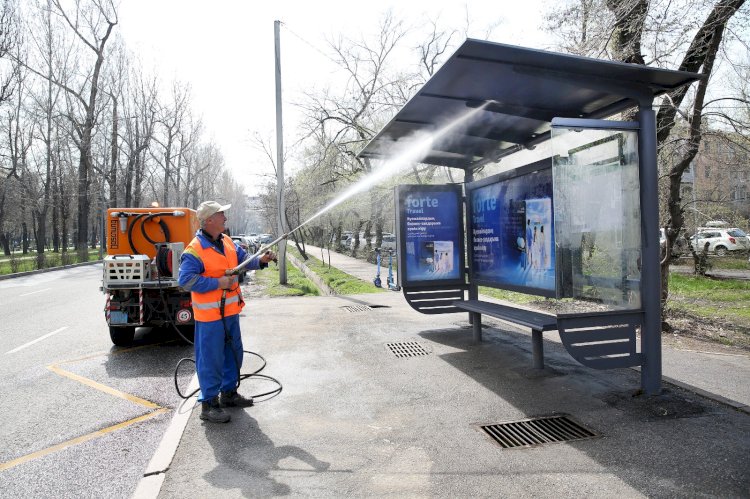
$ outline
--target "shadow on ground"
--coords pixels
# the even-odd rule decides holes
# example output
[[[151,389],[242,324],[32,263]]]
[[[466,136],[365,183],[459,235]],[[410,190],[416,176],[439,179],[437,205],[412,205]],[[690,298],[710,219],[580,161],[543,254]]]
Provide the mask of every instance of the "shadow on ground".
[[[601,434],[605,438],[567,443],[600,463],[604,469],[616,475],[631,487],[648,496],[673,495],[746,495],[750,485],[750,476],[747,466],[747,450],[750,446],[750,419],[744,414],[668,385],[660,396],[639,395],[640,374],[630,369],[599,371],[581,366],[568,356],[560,344],[544,341],[546,369],[540,371],[532,368],[530,335],[496,328],[487,328],[481,345],[473,344],[472,335],[464,329],[423,330],[419,335],[426,340],[452,347],[453,352],[438,357],[531,417],[565,413]],[[515,449],[502,452],[533,452],[533,449]]]

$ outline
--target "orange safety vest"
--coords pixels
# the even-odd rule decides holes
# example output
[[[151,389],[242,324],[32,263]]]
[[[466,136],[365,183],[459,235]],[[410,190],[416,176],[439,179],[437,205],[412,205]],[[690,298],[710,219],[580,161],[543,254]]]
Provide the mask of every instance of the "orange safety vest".
[[[213,244],[204,250],[198,237],[193,239],[186,250],[198,257],[202,262],[205,270],[201,275],[205,277],[219,278],[225,275],[225,270],[238,266],[238,259],[234,243],[229,236],[222,234],[224,250],[224,255]],[[195,320],[205,322],[220,320],[222,317],[220,308],[222,295],[225,290],[218,289],[202,293],[191,291],[192,305]],[[245,304],[242,295],[240,287],[237,283],[237,277],[233,276],[236,287],[225,291],[227,292],[224,309],[224,317],[239,314]]]

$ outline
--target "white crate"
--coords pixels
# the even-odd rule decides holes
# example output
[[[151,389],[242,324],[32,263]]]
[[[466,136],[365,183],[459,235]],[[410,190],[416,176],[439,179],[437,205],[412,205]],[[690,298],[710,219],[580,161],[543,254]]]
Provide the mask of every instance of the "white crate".
[[[150,279],[150,258],[146,255],[111,255],[104,258],[104,284],[115,283],[143,282]]]

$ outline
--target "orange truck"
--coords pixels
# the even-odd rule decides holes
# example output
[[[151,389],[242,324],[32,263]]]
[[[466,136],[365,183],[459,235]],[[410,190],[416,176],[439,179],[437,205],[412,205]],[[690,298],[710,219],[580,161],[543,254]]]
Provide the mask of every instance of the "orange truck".
[[[106,294],[105,315],[111,339],[115,345],[126,346],[131,344],[137,327],[164,327],[192,342],[194,327],[190,293],[181,289],[178,283],[180,258],[184,249],[192,239],[199,226],[195,210],[187,208],[153,208],[111,208],[107,210],[106,234],[107,254],[103,263],[103,277],[101,290]]]

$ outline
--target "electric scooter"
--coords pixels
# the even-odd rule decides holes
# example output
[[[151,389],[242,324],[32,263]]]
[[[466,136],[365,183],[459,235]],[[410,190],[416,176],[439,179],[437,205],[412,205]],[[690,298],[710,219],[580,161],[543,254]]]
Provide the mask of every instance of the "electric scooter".
[[[395,291],[400,291],[401,288],[395,282],[393,271],[393,249],[389,249],[389,255],[388,276],[387,281],[388,289]]]
[[[375,278],[373,279],[373,283],[376,287],[380,288],[382,283],[381,280],[380,276],[381,262],[381,252],[380,248],[376,248],[375,250],[376,254],[376,263],[377,267],[376,274]]]

